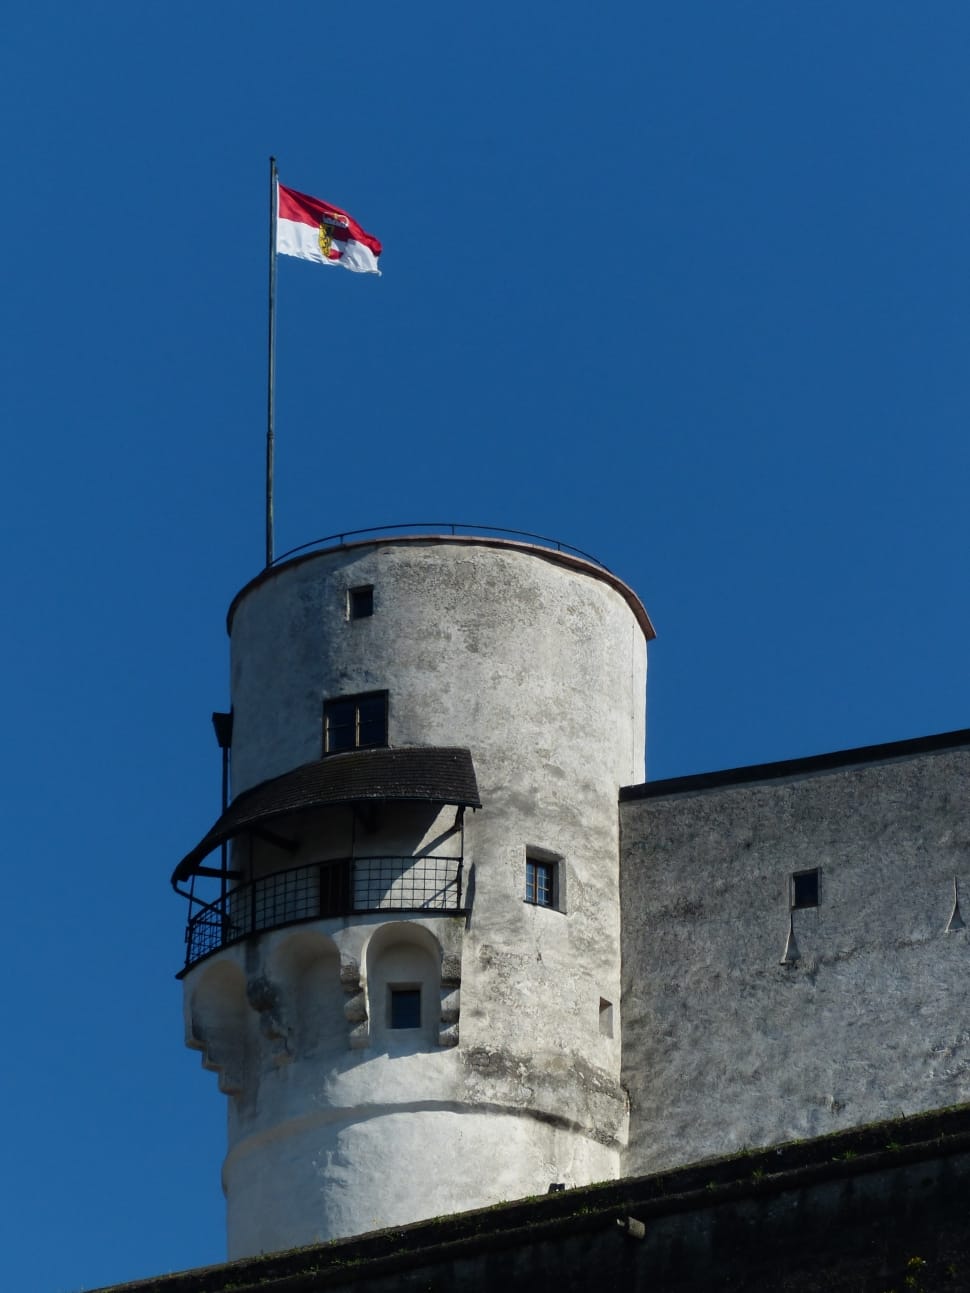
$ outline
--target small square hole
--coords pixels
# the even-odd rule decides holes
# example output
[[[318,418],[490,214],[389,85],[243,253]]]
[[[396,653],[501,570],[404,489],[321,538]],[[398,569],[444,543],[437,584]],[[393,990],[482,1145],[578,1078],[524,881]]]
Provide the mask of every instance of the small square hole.
[[[819,873],[817,869],[807,871],[795,873],[791,876],[791,908],[795,909],[819,907]]]
[[[390,988],[390,1029],[412,1029],[421,1027],[421,988]]]
[[[351,620],[355,620],[372,616],[374,612],[373,586],[369,585],[352,588],[348,591],[348,615]]]

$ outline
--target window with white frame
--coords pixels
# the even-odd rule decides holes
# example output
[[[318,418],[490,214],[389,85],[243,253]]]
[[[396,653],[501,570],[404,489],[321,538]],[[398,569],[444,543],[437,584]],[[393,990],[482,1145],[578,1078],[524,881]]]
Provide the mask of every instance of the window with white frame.
[[[526,852],[524,901],[532,905],[562,911],[564,910],[564,889],[563,860],[555,855],[544,850],[529,848]]]
[[[554,863],[528,858],[526,862],[525,901],[538,906],[553,907],[554,875]]]

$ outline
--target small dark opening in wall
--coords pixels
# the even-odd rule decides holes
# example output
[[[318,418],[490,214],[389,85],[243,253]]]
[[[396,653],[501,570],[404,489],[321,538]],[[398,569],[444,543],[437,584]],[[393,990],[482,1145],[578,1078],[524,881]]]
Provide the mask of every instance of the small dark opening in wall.
[[[795,873],[791,876],[791,909],[812,908],[819,906],[819,873],[817,869]]]
[[[404,1029],[419,1028],[421,1024],[421,988],[392,988],[390,995],[390,1029]]]
[[[608,1000],[600,997],[599,1004],[599,1030],[601,1035],[609,1038],[613,1038],[613,1004]]]
[[[372,616],[374,612],[373,586],[360,586],[349,589],[348,602],[349,618],[353,620]]]

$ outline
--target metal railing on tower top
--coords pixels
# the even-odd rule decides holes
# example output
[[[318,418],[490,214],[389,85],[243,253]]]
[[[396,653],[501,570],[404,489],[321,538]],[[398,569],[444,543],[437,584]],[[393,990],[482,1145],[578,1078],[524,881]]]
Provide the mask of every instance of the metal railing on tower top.
[[[415,522],[406,524],[390,525],[345,531],[322,537],[297,546],[275,557],[270,566],[276,566],[297,555],[310,550],[344,546],[348,541],[365,542],[369,537],[378,538],[383,535],[402,534],[431,537],[438,535],[508,539],[532,543],[585,560],[610,573],[609,568],[592,554],[556,539],[531,532],[499,527],[452,522]]]

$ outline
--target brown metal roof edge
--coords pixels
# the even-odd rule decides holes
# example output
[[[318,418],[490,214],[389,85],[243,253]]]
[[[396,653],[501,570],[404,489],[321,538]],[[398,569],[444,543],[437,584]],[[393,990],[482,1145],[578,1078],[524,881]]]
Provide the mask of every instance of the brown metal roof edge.
[[[628,604],[648,643],[657,636],[645,607],[632,588],[604,567],[566,552],[534,544],[488,536],[429,534],[372,538],[315,550],[297,556],[263,570],[240,589],[233,598],[227,612],[227,632],[231,635],[233,618],[238,605],[248,593],[280,572],[319,557],[360,548],[385,546],[399,544],[453,544],[511,549],[524,552],[565,567],[600,579],[620,594]]]

